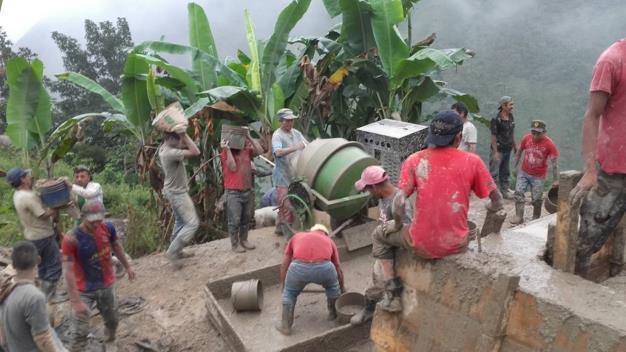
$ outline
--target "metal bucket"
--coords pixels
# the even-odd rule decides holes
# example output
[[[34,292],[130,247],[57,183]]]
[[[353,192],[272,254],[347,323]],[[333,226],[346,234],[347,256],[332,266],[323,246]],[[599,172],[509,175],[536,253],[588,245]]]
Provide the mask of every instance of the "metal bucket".
[[[233,282],[231,288],[231,299],[233,307],[237,311],[258,311],[262,309],[263,301],[263,287],[260,280],[253,279],[244,281]]]
[[[64,181],[58,180],[49,180],[42,184],[38,189],[42,203],[46,206],[50,208],[54,208],[61,207],[67,205],[70,201],[70,189]]]
[[[545,199],[544,200],[544,207],[548,213],[552,214],[557,212],[558,210],[558,190],[559,190],[558,186],[550,189]]]
[[[348,324],[352,316],[353,316],[365,307],[366,301],[364,295],[360,293],[356,292],[346,292],[339,297],[335,302],[335,306],[337,313],[337,321],[341,324]]]
[[[229,142],[229,147],[232,149],[243,149],[245,144],[246,136],[247,132],[245,127],[241,126],[222,124],[221,137]]]

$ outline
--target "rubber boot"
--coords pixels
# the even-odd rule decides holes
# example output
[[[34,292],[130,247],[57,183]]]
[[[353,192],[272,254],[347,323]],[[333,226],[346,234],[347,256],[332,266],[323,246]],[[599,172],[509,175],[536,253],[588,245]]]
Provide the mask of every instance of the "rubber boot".
[[[282,316],[282,320],[275,326],[278,331],[285,335],[290,335],[294,317],[294,306],[287,304],[283,304]]]
[[[524,221],[524,208],[525,204],[522,202],[516,202],[515,207],[516,211],[516,215],[510,221],[511,224],[516,225],[522,224]]]
[[[387,281],[385,285],[385,291],[383,295],[383,299],[378,303],[381,309],[391,313],[395,313],[403,311],[402,310],[401,295],[403,288],[402,282],[398,277]]]
[[[533,202],[533,219],[537,219],[540,218],[541,214],[541,212],[542,202],[540,201],[536,202]]]
[[[328,317],[326,318],[330,321],[332,321],[336,319],[337,317],[337,313],[335,305],[335,303],[337,299],[335,298],[333,299],[327,299]]]
[[[376,305],[376,301],[370,300],[366,300],[366,304],[364,308],[359,312],[352,317],[349,323],[354,326],[359,326],[366,322],[370,321],[373,317],[375,310]]]

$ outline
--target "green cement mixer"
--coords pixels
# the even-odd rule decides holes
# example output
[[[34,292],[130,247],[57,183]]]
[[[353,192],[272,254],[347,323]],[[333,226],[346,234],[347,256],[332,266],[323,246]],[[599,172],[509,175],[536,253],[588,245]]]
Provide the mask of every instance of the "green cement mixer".
[[[330,215],[334,223],[342,222],[358,213],[368,203],[369,197],[368,192],[358,193],[354,187],[354,183],[359,179],[362,172],[366,167],[380,163],[365,151],[360,143],[348,141],[342,138],[333,138],[331,139],[317,139],[308,144],[299,157],[296,166],[297,179],[289,186],[288,197],[296,212],[302,228],[308,228],[314,222],[312,209],[314,207],[326,212]]]

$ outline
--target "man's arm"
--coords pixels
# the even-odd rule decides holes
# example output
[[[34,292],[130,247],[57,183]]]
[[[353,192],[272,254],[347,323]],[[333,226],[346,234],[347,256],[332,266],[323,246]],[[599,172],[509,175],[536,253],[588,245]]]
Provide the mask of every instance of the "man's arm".
[[[35,296],[31,296],[31,299],[26,306],[24,312],[24,316],[27,323],[30,327],[30,332],[39,351],[48,352],[57,352],[58,350],[54,337],[54,333],[49,322],[46,300],[43,295],[40,294]]]
[[[498,211],[502,209],[503,208],[502,197],[502,196],[500,192],[497,188],[493,190],[489,193],[490,203],[486,206],[487,210],[492,211]]]
[[[519,169],[519,165],[520,161],[522,158],[523,151],[521,147],[519,148],[518,148],[515,154],[515,158],[513,172],[514,176],[515,174],[516,176]]]
[[[591,188],[597,181],[597,172],[595,163],[596,159],[595,153],[597,142],[599,126],[599,120],[604,111],[609,98],[609,94],[602,91],[592,91],[590,95],[583,122],[582,154],[584,166],[584,172],[583,176],[570,194],[570,199],[573,203],[577,203]]]
[[[253,150],[253,156],[257,156],[263,154],[264,151],[259,142],[252,138],[250,134],[250,130],[248,129],[245,131],[247,132],[246,137],[250,142],[252,146]]]
[[[35,344],[40,352],[58,352],[58,351],[53,334],[53,329],[49,328],[43,332],[33,335],[33,340]]]
[[[282,157],[301,149],[304,149],[305,145],[303,142],[302,142],[295,145],[285,148],[280,148],[275,150],[274,152],[275,156],[280,157]]]
[[[236,163],[234,159],[234,157],[230,148],[229,147],[229,141],[222,139],[220,143],[220,145],[222,149],[226,155],[226,165],[228,169],[232,172],[236,172]]]
[[[559,183],[559,178],[557,157],[550,157],[550,163],[552,164],[553,176],[553,180],[552,187],[557,187]]]
[[[196,144],[191,139],[187,133],[182,133],[181,132],[180,137],[183,143],[183,144],[188,148],[184,150],[183,155],[186,159],[194,157],[200,155],[200,151]]]
[[[493,156],[494,159],[496,160],[500,160],[500,155],[497,149],[497,140],[495,135],[493,133],[491,136],[491,149]]]
[[[76,184],[72,185],[72,192],[86,199],[90,199],[98,196],[102,194],[102,190],[101,185],[95,182],[91,182],[89,183],[88,183],[87,187],[84,188]]]
[[[135,279],[136,275],[131,267],[130,263],[128,261],[124,250],[122,245],[116,239],[116,241],[112,243],[112,249],[114,253],[125,269],[128,275],[129,280],[133,281]]]
[[[331,256],[331,261],[335,267],[338,277],[338,279],[340,287],[342,293],[345,292],[344,277],[343,273],[341,269],[338,251],[335,244],[333,242],[332,246],[333,248],[333,252]]]

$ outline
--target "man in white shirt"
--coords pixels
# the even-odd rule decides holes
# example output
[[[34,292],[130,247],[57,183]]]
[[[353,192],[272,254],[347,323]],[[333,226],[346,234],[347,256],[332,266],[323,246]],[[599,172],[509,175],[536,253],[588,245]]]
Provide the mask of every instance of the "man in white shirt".
[[[457,112],[461,117],[463,121],[462,139],[458,149],[472,153],[476,153],[477,138],[477,130],[473,123],[468,120],[468,110],[465,104],[460,102],[457,102],[451,106],[451,109]]]
[[[89,168],[83,165],[79,165],[74,168],[74,183],[72,186],[72,192],[79,197],[78,204],[80,208],[85,203],[93,201],[97,201],[103,204],[103,193],[101,185],[91,180],[91,174]]]

